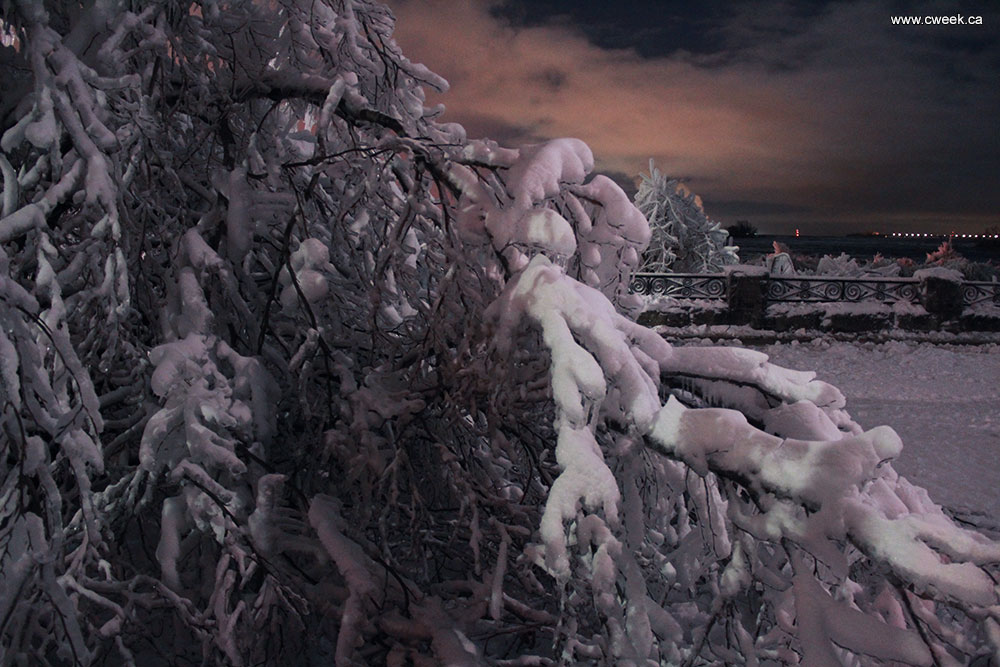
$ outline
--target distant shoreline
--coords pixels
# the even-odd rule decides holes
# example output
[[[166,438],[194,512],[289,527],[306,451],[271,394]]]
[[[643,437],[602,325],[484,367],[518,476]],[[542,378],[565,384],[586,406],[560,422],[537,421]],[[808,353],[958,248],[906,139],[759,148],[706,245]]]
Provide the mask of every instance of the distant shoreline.
[[[935,251],[947,237],[941,236],[916,238],[883,236],[809,236],[779,235],[759,235],[754,237],[732,239],[732,243],[740,248],[739,255],[742,261],[749,261],[773,252],[773,243],[778,242],[788,247],[794,255],[836,256],[845,253],[858,260],[870,259],[878,252],[884,257],[896,259],[906,257],[922,263],[928,254]],[[1000,262],[1000,242],[970,239],[954,238],[952,242],[954,249],[968,260],[976,262]]]

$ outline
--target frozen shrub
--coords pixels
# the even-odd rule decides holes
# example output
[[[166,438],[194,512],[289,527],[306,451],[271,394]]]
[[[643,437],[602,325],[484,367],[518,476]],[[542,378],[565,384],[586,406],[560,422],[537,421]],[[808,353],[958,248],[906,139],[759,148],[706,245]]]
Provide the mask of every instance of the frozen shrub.
[[[937,265],[942,266],[953,263],[963,261],[965,258],[955,250],[950,240],[941,243],[937,250],[927,254],[925,263],[928,265]]]
[[[699,197],[690,192],[681,182],[664,175],[650,160],[650,174],[642,174],[642,180],[635,198],[635,205],[648,220],[651,232],[650,243],[643,255],[642,270],[651,272],[709,273],[721,271],[723,266],[738,263],[738,247],[725,245],[730,232],[708,219]]]
[[[1000,268],[991,262],[969,262],[961,269],[966,280],[973,281],[983,281],[987,282],[1000,280]]]

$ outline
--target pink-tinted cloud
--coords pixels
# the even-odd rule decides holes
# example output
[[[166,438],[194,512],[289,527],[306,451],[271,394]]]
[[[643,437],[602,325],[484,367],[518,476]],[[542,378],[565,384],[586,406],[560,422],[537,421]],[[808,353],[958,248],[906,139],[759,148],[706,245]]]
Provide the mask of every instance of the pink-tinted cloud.
[[[712,54],[673,53],[661,58],[642,58],[635,51],[598,48],[568,22],[516,29],[491,14],[487,0],[463,2],[444,0],[399,0],[389,3],[398,19],[396,37],[406,54],[450,80],[452,90],[430,100],[447,106],[444,119],[463,123],[471,136],[490,136],[511,144],[560,136],[577,136],[592,146],[600,169],[634,175],[646,170],[651,157],[663,171],[690,179],[691,188],[703,196],[710,214],[718,201],[723,216],[743,209],[772,212],[758,218],[779,222],[852,220],[872,224],[932,215],[935,200],[953,221],[982,226],[997,209],[988,203],[964,212],[959,210],[964,195],[941,188],[939,199],[925,196],[937,181],[927,176],[948,163],[940,158],[949,151],[981,148],[975,159],[995,160],[996,145],[981,141],[982,124],[961,122],[963,112],[995,108],[995,98],[976,96],[974,85],[950,92],[947,80],[936,77],[935,51],[900,31],[887,33],[888,10],[877,2],[830,5],[829,10],[790,26],[780,5],[769,5],[772,15],[741,16],[738,12],[721,28],[732,49]],[[991,65],[994,52],[969,56],[968,72]]]

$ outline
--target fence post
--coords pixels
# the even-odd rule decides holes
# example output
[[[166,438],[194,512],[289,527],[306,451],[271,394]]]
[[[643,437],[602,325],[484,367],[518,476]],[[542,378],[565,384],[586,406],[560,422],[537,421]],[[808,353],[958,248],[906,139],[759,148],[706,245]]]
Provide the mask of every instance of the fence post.
[[[729,324],[745,324],[760,325],[763,321],[766,308],[767,282],[768,274],[766,268],[760,266],[744,265],[729,265],[724,268],[726,279],[726,294]]]
[[[913,276],[920,281],[918,290],[920,301],[926,311],[937,317],[942,321],[956,319],[961,316],[963,308],[962,274],[958,271],[941,267],[934,267],[927,269],[922,269],[915,272]]]

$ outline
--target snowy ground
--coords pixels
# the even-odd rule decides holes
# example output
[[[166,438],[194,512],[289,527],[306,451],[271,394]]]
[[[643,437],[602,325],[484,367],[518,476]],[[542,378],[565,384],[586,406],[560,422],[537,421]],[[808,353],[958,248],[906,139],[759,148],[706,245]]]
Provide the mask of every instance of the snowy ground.
[[[942,346],[925,343],[891,342],[880,344],[820,340],[804,344],[780,344],[761,347],[774,363],[791,368],[817,371],[818,378],[839,387],[848,399],[847,407],[853,418],[866,429],[885,423],[897,431],[905,444],[902,455],[894,464],[897,471],[928,490],[935,501],[950,508],[963,508],[984,513],[994,521],[1000,521],[1000,345],[966,346]]]

